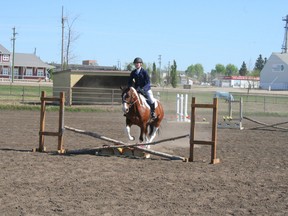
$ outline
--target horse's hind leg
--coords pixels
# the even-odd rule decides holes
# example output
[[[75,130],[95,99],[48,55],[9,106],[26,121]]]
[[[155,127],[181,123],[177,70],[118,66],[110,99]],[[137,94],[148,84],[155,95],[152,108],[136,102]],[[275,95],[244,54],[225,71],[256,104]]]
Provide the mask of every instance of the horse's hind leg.
[[[159,128],[160,127],[153,127],[153,131],[151,133],[150,138],[150,142],[152,142],[156,136],[157,132]]]
[[[145,132],[145,128],[144,127],[140,127],[140,133],[139,140],[141,144],[144,140]]]

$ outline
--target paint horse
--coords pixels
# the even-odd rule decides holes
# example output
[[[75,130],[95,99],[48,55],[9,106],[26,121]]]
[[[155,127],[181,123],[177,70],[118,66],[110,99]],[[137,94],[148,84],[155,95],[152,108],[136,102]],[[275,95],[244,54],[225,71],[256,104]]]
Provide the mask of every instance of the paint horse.
[[[150,107],[146,99],[142,94],[138,94],[135,88],[131,87],[122,89],[122,107],[124,114],[126,117],[126,131],[130,140],[135,140],[135,137],[131,136],[130,131],[132,125],[137,125],[141,128],[139,140],[143,142],[145,138],[145,143],[149,143],[153,141],[160,126],[162,120],[164,116],[164,112],[163,107],[159,100],[156,100],[155,105],[155,111],[156,117],[153,121],[150,116]],[[149,128],[149,134],[147,133]]]

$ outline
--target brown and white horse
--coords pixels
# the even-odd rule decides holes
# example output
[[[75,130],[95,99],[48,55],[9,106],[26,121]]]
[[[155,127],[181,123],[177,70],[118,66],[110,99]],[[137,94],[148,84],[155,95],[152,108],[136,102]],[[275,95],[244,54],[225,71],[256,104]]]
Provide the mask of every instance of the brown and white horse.
[[[124,114],[126,117],[126,129],[128,136],[130,140],[136,140],[130,133],[130,129],[132,125],[136,125],[140,127],[141,130],[139,139],[142,143],[145,137],[145,143],[149,143],[153,141],[160,126],[162,120],[164,116],[164,111],[162,105],[159,100],[156,100],[155,109],[156,118],[152,120],[150,117],[150,106],[146,101],[145,97],[137,92],[135,88],[132,87],[128,88],[122,89],[122,107]],[[148,126],[149,128],[149,136],[148,133]]]

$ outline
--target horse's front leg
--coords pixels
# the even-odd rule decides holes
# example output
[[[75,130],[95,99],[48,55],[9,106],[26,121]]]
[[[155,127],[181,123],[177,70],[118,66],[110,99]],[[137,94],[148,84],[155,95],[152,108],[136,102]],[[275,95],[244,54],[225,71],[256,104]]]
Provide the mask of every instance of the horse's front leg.
[[[141,143],[144,141],[144,137],[145,139],[145,144],[149,143],[148,133],[147,128],[147,126],[143,125],[145,126],[140,127],[141,131],[140,130],[140,135],[139,139]],[[145,158],[150,158],[150,154],[145,152],[144,155]],[[150,149],[150,145],[144,145],[140,148],[143,148]]]
[[[133,136],[131,136],[130,132],[131,128],[131,124],[132,125],[129,119],[126,118],[126,130],[128,137],[130,141],[134,141],[135,139],[135,137]]]
[[[131,129],[131,125],[126,125],[126,130],[128,137],[130,141],[134,141],[135,139],[135,138],[133,135],[132,137],[130,133]]]

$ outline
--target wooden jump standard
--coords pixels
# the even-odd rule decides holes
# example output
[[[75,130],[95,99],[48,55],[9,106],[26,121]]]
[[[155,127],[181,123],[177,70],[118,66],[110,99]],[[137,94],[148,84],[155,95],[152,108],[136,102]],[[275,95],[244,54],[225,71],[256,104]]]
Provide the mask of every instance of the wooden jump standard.
[[[64,153],[63,142],[64,122],[64,110],[65,96],[64,92],[60,92],[60,97],[46,97],[46,95],[45,91],[42,91],[40,100],[41,100],[40,121],[39,142],[39,148],[33,149],[32,151],[46,152],[46,148],[44,145],[44,136],[57,136],[58,138],[58,152],[60,153]],[[58,132],[51,132],[45,131],[46,108],[46,103],[47,101],[52,102],[59,102],[59,121]]]
[[[195,144],[206,145],[211,145],[211,164],[216,164],[220,162],[220,160],[216,158],[216,154],[217,134],[217,113],[218,103],[218,99],[216,98],[213,99],[213,104],[196,104],[196,100],[194,96],[192,99],[191,108],[191,122],[190,141],[190,153],[189,162],[192,162],[194,159],[194,146]],[[212,140],[210,141],[196,140],[194,139],[195,135],[195,122],[196,116],[195,114],[196,108],[212,108],[213,110],[212,130]]]

